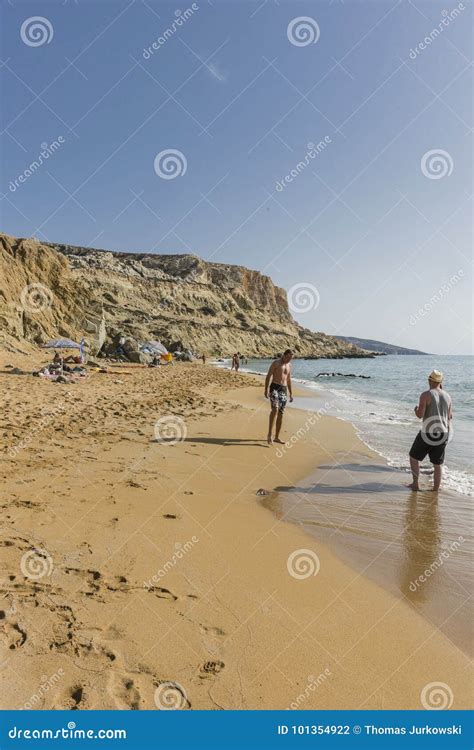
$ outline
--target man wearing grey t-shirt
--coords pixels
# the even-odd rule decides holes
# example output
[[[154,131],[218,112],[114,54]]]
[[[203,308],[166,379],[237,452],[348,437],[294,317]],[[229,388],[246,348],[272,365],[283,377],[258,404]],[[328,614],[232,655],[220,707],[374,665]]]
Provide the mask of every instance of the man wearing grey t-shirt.
[[[434,468],[434,482],[433,489],[436,493],[440,488],[442,476],[442,466],[444,462],[445,450],[451,436],[452,404],[452,398],[442,389],[443,374],[437,370],[433,370],[428,377],[429,389],[420,395],[419,403],[414,410],[417,417],[423,421],[421,429],[417,435],[410,450],[410,466],[414,481],[408,487],[415,491],[419,490],[419,483],[420,463],[427,455]]]

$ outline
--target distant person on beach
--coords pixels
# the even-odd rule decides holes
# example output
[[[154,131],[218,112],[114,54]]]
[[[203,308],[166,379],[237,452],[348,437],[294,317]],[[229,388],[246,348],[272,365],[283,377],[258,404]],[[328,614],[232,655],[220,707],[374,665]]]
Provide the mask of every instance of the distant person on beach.
[[[423,421],[422,427],[415,439],[409,453],[411,470],[413,477],[413,482],[408,487],[416,492],[419,488],[420,463],[427,455],[434,468],[434,482],[433,489],[436,493],[440,488],[442,477],[442,466],[444,462],[445,452],[451,427],[452,413],[452,398],[442,389],[443,374],[437,370],[433,370],[428,377],[429,390],[423,392],[420,396],[419,403],[414,410],[417,417]]]
[[[202,364],[205,365],[206,363],[206,355],[204,354],[202,354]]]
[[[268,371],[265,382],[265,398],[270,398],[271,410],[269,420],[269,426],[267,440],[268,444],[277,443],[283,443],[279,436],[281,431],[283,416],[289,394],[290,402],[293,402],[291,378],[291,360],[293,356],[293,352],[288,348],[282,356],[275,360],[271,365]],[[275,441],[271,436],[276,418]]]
[[[235,369],[236,372],[238,372],[240,364],[240,360],[239,353],[235,353],[233,356],[232,361],[232,365],[231,369]]]

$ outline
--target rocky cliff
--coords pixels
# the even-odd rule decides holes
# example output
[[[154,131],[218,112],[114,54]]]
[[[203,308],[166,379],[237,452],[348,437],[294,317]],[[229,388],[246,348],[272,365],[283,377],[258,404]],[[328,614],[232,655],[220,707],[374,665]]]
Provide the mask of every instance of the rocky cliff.
[[[108,348],[120,333],[136,340],[161,339],[166,346],[175,345],[201,353],[226,356],[238,350],[248,356],[272,356],[288,347],[293,348],[298,356],[331,357],[359,357],[368,354],[357,346],[301,327],[293,319],[289,311],[285,291],[275,286],[269,277],[240,266],[206,262],[193,255],[165,255],[121,253],[62,245],[41,243],[31,239],[18,239],[0,233],[0,345],[9,349],[24,348],[26,342],[40,344],[51,337],[66,336],[77,340],[84,334],[93,350],[103,344]]]

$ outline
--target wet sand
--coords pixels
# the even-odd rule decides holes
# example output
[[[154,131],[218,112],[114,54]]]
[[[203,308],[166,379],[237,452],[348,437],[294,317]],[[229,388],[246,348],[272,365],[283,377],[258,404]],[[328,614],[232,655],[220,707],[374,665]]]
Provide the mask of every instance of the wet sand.
[[[291,408],[285,417],[285,437],[298,436],[289,452],[265,445],[268,404],[261,395],[261,380],[199,365],[184,365],[156,370],[127,366],[72,384],[45,383],[26,374],[12,374],[8,363],[31,370],[32,358],[2,354],[0,376],[5,402],[1,415],[3,441],[1,458],[2,492],[0,648],[2,708],[155,709],[174,707],[185,709],[358,708],[421,708],[429,701],[433,683],[443,683],[448,706],[467,709],[470,703],[469,661],[465,653],[407,602],[352,569],[328,546],[294,524],[283,522],[261,505],[260,500],[274,498],[276,487],[299,487],[315,466],[328,465],[359,446],[360,457],[370,458],[349,424],[325,417],[306,427],[309,415]],[[163,421],[172,418],[172,439],[163,439]],[[342,486],[337,478],[326,481],[331,486]]]
[[[474,612],[471,595],[473,587],[472,562],[473,545],[472,518],[469,498],[444,490],[437,494],[430,491],[411,492],[402,485],[408,482],[407,473],[387,467],[377,455],[367,456],[354,450],[351,454],[341,456],[341,460],[323,464],[307,478],[296,486],[278,486],[278,494],[267,506],[280,517],[302,526],[307,532],[333,549],[339,557],[356,570],[401,597],[438,627],[458,646],[472,657]],[[429,487],[429,477],[422,477],[422,486]]]

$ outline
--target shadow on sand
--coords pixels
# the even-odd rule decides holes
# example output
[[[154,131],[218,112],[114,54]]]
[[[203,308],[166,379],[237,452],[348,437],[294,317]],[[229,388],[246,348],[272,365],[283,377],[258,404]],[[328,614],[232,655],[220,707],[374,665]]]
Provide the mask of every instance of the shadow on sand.
[[[188,437],[182,440],[177,440],[171,436],[168,440],[165,436],[159,439],[154,439],[150,442],[166,443],[182,442],[192,444],[203,444],[227,446],[242,446],[269,447],[266,440],[247,439],[202,437]]]

